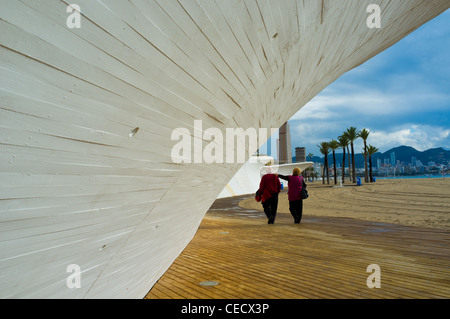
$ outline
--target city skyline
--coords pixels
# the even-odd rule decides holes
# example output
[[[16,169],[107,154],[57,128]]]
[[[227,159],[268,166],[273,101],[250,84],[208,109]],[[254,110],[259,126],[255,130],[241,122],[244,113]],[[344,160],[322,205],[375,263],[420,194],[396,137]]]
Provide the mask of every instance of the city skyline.
[[[401,146],[389,150],[383,153],[382,152],[378,152],[372,155],[372,165],[374,173],[380,172],[387,173],[394,173],[394,171],[399,174],[413,175],[417,173],[426,173],[435,170],[440,170],[443,168],[450,168],[450,151],[442,151],[442,148],[434,149],[430,149],[422,152],[410,147],[405,146]],[[355,154],[355,166],[359,173],[364,172],[364,159],[362,153],[358,154]],[[335,155],[337,168],[342,170],[342,153],[336,153]],[[315,167],[322,167],[324,163],[323,158],[313,157],[312,160],[315,164]],[[331,154],[329,154],[328,157],[329,170],[333,171],[333,159]],[[348,157],[346,157],[345,168],[348,169]]]

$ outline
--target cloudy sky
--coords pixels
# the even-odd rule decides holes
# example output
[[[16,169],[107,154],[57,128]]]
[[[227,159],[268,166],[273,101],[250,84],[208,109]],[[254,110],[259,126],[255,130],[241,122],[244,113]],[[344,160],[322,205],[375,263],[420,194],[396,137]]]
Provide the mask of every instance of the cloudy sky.
[[[371,131],[368,141],[382,152],[401,145],[411,146],[421,151],[436,147],[450,148],[450,9],[426,24],[393,46],[359,67],[345,74],[333,83],[301,109],[290,121],[292,150],[295,156],[295,146],[306,146],[306,152],[321,156],[316,145],[323,141],[328,141],[340,135],[351,125],[361,129],[365,128]],[[355,144],[355,152],[360,152],[362,148],[362,141]]]

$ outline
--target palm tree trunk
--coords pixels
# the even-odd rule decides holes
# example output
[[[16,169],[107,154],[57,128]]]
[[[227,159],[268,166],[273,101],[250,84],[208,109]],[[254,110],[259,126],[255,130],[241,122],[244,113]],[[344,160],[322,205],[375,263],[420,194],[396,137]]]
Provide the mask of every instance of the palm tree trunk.
[[[356,170],[355,163],[354,150],[354,146],[352,141],[351,143],[352,160],[352,168],[353,182],[356,183]]]
[[[342,163],[343,167],[342,168],[342,183],[346,182],[345,181],[345,147],[343,147],[343,159]]]
[[[330,185],[330,163],[328,161],[328,157],[327,159],[327,184]]]
[[[333,160],[334,176],[334,182],[336,186],[337,184],[337,175],[336,164],[335,151],[333,148]]]
[[[372,165],[372,158],[370,154],[369,156],[369,164],[370,168],[369,175],[371,184],[373,181]]]
[[[348,164],[349,170],[348,169],[349,175],[349,179],[351,183],[352,181],[351,166],[351,158],[350,154],[351,155],[349,150],[349,146],[347,144],[348,163],[349,165]]]
[[[365,154],[364,158],[365,164],[365,182],[367,183],[369,182],[368,175],[367,157],[368,153],[367,155],[367,149],[366,140],[364,140],[364,150]]]
[[[326,162],[324,162],[324,166],[322,172],[322,181],[324,185],[325,183],[325,174],[326,164],[325,166]]]

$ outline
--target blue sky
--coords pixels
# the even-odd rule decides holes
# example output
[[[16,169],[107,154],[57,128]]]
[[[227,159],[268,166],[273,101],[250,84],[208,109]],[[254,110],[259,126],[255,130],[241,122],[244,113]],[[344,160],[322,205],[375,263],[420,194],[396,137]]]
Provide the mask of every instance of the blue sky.
[[[421,27],[390,48],[376,56],[359,67],[350,71],[334,82],[306,105],[289,121],[291,132],[291,142],[294,156],[296,146],[306,146],[306,152],[321,156],[316,145],[323,141],[328,141],[340,135],[351,125],[361,129],[365,128],[371,131],[368,142],[384,152],[394,147],[405,145],[411,146],[421,151],[436,147],[450,148],[450,10],[447,11]],[[355,143],[355,153],[362,150],[362,140]]]

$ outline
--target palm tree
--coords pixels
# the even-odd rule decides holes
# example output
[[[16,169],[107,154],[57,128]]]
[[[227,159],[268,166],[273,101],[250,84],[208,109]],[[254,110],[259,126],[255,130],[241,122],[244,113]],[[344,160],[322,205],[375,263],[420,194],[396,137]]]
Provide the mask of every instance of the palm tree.
[[[352,176],[351,154],[349,148],[350,142],[348,133],[345,130],[342,135],[347,141],[347,143],[348,143],[346,147],[348,156],[348,164],[349,170],[348,170],[350,182],[352,182],[353,179],[352,178],[353,174]]]
[[[370,131],[369,131],[364,128],[363,130],[358,133],[358,137],[362,138],[364,142],[364,150],[365,151],[362,153],[367,155],[367,144],[366,144]],[[364,156],[365,162],[365,182],[368,183],[369,181],[368,174],[367,161],[367,157],[368,156]]]
[[[309,160],[312,161],[312,157],[315,155],[313,153],[309,153],[307,156],[311,159]]]
[[[325,156],[324,161],[324,168],[322,176],[323,184],[325,184],[325,171],[326,169],[327,180],[327,184],[329,184],[329,178],[328,159],[328,155],[330,148],[328,143],[326,142],[321,142],[319,146],[318,144],[317,147],[319,147],[319,151]]]
[[[340,146],[339,142],[333,139],[333,140],[328,143],[331,150],[332,150],[333,156],[333,160],[334,176],[334,180],[335,186],[337,183],[337,176],[336,163],[335,150],[339,148]]]
[[[378,148],[375,147],[371,145],[370,144],[367,148],[367,152],[369,156],[369,162],[370,172],[369,174],[370,178],[370,182],[373,182],[372,167],[372,155],[374,155],[377,151],[378,153]]]
[[[366,149],[362,148],[362,150],[361,154],[363,155],[365,163],[367,163],[367,160],[368,154]],[[365,174],[366,173],[369,171],[365,170]]]
[[[351,127],[346,130],[345,134],[347,134],[347,137],[350,143],[351,149],[352,165],[352,169],[353,183],[356,183],[356,171],[354,153],[354,142],[358,137],[359,132],[357,130],[355,127]]]
[[[348,146],[349,142],[347,138],[344,134],[340,136],[339,135],[338,139],[340,146],[343,150],[342,171],[342,183],[346,182],[345,181],[345,162],[346,150],[346,146],[348,149]],[[349,171],[350,169],[350,163],[349,165]]]

